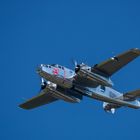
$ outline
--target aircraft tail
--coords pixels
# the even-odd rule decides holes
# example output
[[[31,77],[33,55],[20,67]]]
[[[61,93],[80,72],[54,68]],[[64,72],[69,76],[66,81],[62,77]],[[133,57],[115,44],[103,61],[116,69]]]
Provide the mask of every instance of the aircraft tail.
[[[125,100],[130,101],[137,100],[135,99],[140,98],[140,89],[137,90],[125,93],[123,96]]]

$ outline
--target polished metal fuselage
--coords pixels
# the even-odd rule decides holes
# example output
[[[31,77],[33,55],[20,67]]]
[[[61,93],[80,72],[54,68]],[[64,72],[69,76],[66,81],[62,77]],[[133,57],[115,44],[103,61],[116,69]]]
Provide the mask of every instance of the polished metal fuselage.
[[[52,95],[58,98],[68,102],[78,102],[82,99],[81,96],[86,96],[95,99],[105,102],[113,104],[116,104],[120,106],[126,106],[132,108],[140,108],[140,103],[138,100],[130,101],[125,101],[123,95],[124,94],[117,91],[112,88],[113,84],[110,78],[107,78],[102,76],[95,73],[93,73],[84,69],[81,69],[76,75],[74,71],[73,71],[64,67],[60,68],[56,66],[46,66],[46,65],[39,67],[37,70],[38,74],[45,79],[54,83],[59,86],[54,90],[49,87],[52,93]],[[57,70],[58,73],[56,73],[56,68]],[[60,86],[61,88],[63,90],[60,90]]]

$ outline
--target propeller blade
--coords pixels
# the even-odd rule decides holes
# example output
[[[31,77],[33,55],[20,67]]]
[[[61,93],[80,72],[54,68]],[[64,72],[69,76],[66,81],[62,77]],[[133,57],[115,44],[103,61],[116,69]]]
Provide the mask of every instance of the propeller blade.
[[[46,82],[44,79],[45,78],[41,78],[41,90],[42,90],[46,87],[47,83]]]
[[[79,64],[78,64],[76,60],[72,59],[72,63],[74,64],[75,68],[74,68],[76,73],[80,70],[81,66],[81,64],[83,65],[85,63],[83,63]]]
[[[41,78],[41,85],[44,85],[45,81],[44,78]]]
[[[78,64],[76,60],[74,60],[74,64],[76,68]]]
[[[72,63],[76,68],[77,64],[77,61],[74,59],[72,59]]]

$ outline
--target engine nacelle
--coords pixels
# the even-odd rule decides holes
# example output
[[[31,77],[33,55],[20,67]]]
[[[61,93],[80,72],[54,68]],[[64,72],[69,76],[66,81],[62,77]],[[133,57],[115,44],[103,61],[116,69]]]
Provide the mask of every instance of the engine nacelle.
[[[112,106],[108,103],[104,102],[103,104],[103,108],[105,111],[106,112],[114,114],[116,109],[111,107]]]
[[[52,88],[55,89],[57,88],[57,85],[56,84],[46,80],[43,78],[41,78],[41,90],[45,89],[47,86]]]
[[[52,88],[55,89],[57,88],[57,84],[53,83],[49,81],[47,81],[47,85]]]

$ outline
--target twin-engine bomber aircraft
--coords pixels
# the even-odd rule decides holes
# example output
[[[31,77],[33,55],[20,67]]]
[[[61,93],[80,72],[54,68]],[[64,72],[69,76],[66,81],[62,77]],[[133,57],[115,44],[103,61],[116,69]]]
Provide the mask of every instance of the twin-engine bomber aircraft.
[[[140,108],[140,101],[136,99],[140,97],[140,90],[137,90],[125,93],[121,93],[113,89],[113,83],[110,78],[110,77],[124,66],[136,58],[140,55],[140,51],[138,48],[134,48],[117,56],[113,57],[106,61],[100,64],[97,64],[92,67],[88,66],[83,63],[81,64],[77,64],[77,62],[73,62],[75,63],[75,71],[72,70],[62,66],[56,64],[48,65],[41,64],[37,69],[37,73],[40,75],[42,83],[41,84],[41,92],[35,97],[31,99],[20,105],[21,108],[26,109],[31,109],[60,100],[63,100],[67,102],[74,103],[79,103],[83,98],[83,96],[85,96],[105,102],[103,104],[104,111],[114,114],[115,110],[121,107],[128,107],[136,109]]]

